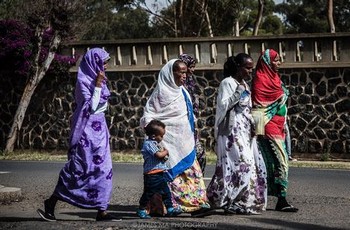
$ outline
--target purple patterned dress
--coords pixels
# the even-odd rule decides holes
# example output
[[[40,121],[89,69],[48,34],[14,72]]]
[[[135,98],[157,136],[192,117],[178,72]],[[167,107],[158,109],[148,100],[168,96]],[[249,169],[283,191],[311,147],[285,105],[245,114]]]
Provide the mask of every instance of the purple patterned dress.
[[[84,57],[79,67],[75,93],[76,109],[72,118],[71,128],[70,147],[68,153],[68,161],[59,174],[59,179],[53,194],[60,199],[71,204],[82,208],[106,210],[111,196],[112,188],[112,162],[110,152],[109,138],[110,136],[103,111],[96,112],[91,110],[92,98],[96,83],[96,77],[98,72],[103,70],[103,61],[109,60],[109,54],[101,48],[95,48],[89,50]],[[110,94],[105,81],[101,90],[99,105],[105,105]]]

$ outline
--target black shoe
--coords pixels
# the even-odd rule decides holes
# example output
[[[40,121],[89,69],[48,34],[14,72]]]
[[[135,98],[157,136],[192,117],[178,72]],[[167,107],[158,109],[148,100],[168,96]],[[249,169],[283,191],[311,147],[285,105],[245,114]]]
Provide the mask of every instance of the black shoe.
[[[194,217],[202,217],[210,215],[211,213],[215,211],[215,210],[212,209],[207,207],[202,207],[202,208],[198,210],[191,213],[191,216]]]
[[[298,212],[298,210],[300,210],[292,205],[287,204],[289,205],[282,207],[276,207],[275,211],[276,209],[276,211],[289,212]]]
[[[231,206],[229,207],[225,207],[223,208],[224,212],[225,215],[229,215],[236,214],[236,210]]]
[[[291,205],[287,202],[285,198],[280,198],[277,203],[276,206],[275,210],[277,211],[288,212],[298,212],[298,208],[295,207]]]
[[[43,220],[52,222],[56,221],[56,219],[54,215],[55,214],[51,214],[44,211],[40,209],[37,209],[37,212],[39,215]]]
[[[248,211],[245,209],[237,205],[231,205],[230,207],[226,208],[224,208],[224,214],[229,215],[235,214],[242,215],[250,215],[251,213],[252,212]]]
[[[123,220],[121,219],[116,217],[108,213],[102,214],[104,213],[98,213],[96,217],[96,221],[105,221],[118,222]]]

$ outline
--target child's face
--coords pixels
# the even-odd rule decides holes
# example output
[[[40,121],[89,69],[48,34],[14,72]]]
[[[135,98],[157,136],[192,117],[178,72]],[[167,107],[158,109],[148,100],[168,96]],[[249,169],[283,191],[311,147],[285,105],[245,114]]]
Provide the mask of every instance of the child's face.
[[[165,129],[161,127],[159,127],[158,130],[158,134],[154,135],[154,141],[155,139],[158,143],[162,141],[163,139],[163,137],[165,133]]]

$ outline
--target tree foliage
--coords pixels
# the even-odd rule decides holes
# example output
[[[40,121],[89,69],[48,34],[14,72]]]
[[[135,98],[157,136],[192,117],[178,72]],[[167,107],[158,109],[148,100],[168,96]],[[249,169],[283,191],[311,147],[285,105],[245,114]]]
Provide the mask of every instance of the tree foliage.
[[[30,71],[31,67],[31,58],[35,41],[34,34],[32,30],[24,23],[13,20],[0,20],[0,43],[1,51],[0,49],[1,76],[10,75],[21,77],[27,77]]]
[[[276,11],[283,15],[284,19],[285,27],[285,33],[308,33],[325,32],[329,32],[329,27],[327,19],[327,4],[328,0],[288,0],[285,2],[277,5]],[[334,16],[336,31],[343,32],[349,31],[350,29],[349,15],[350,11],[350,2],[347,0],[334,1]]]
[[[23,1],[17,0],[18,6],[17,10],[21,13],[15,14],[18,19],[22,19],[31,31],[34,37],[32,41],[29,35],[22,35],[27,39],[24,41],[31,41],[28,46],[22,40],[22,44],[25,48],[27,52],[23,51],[24,53],[25,63],[29,63],[28,79],[24,89],[15,114],[13,118],[13,123],[10,130],[5,148],[5,152],[11,152],[13,151],[18,132],[21,130],[26,111],[36,88],[40,82],[47,73],[49,69],[61,42],[65,38],[69,38],[73,30],[78,24],[75,23],[76,15],[78,16],[82,6],[82,1],[63,0],[59,1],[49,0],[29,0]],[[11,28],[15,30],[5,33],[1,40],[7,40],[10,38],[3,38],[9,35],[20,32],[15,25],[11,27],[3,26],[6,28]],[[20,46],[17,44],[5,43],[11,48]],[[0,7],[4,4],[9,5],[7,0],[0,2]],[[11,55],[7,53],[3,58],[6,59]],[[6,73],[1,73],[2,77],[6,77]],[[15,43],[18,41],[15,37]],[[8,7],[9,10],[14,8]]]

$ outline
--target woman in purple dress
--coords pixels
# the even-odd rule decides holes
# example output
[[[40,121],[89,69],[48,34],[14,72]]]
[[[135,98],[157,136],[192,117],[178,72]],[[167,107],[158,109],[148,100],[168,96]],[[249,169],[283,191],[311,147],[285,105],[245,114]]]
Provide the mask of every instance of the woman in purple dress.
[[[72,117],[71,127],[70,144],[68,155],[68,161],[60,172],[58,182],[54,191],[50,198],[44,201],[45,210],[37,209],[39,216],[47,221],[56,221],[54,213],[55,206],[58,200],[63,201],[78,207],[88,209],[98,209],[96,221],[114,221],[118,219],[106,212],[112,192],[112,164],[109,140],[110,134],[107,126],[104,112],[107,108],[107,103],[110,93],[106,84],[107,79],[105,73],[110,56],[107,52],[100,48],[94,48],[87,51],[82,60],[79,67],[76,85],[75,94],[76,109]]]

